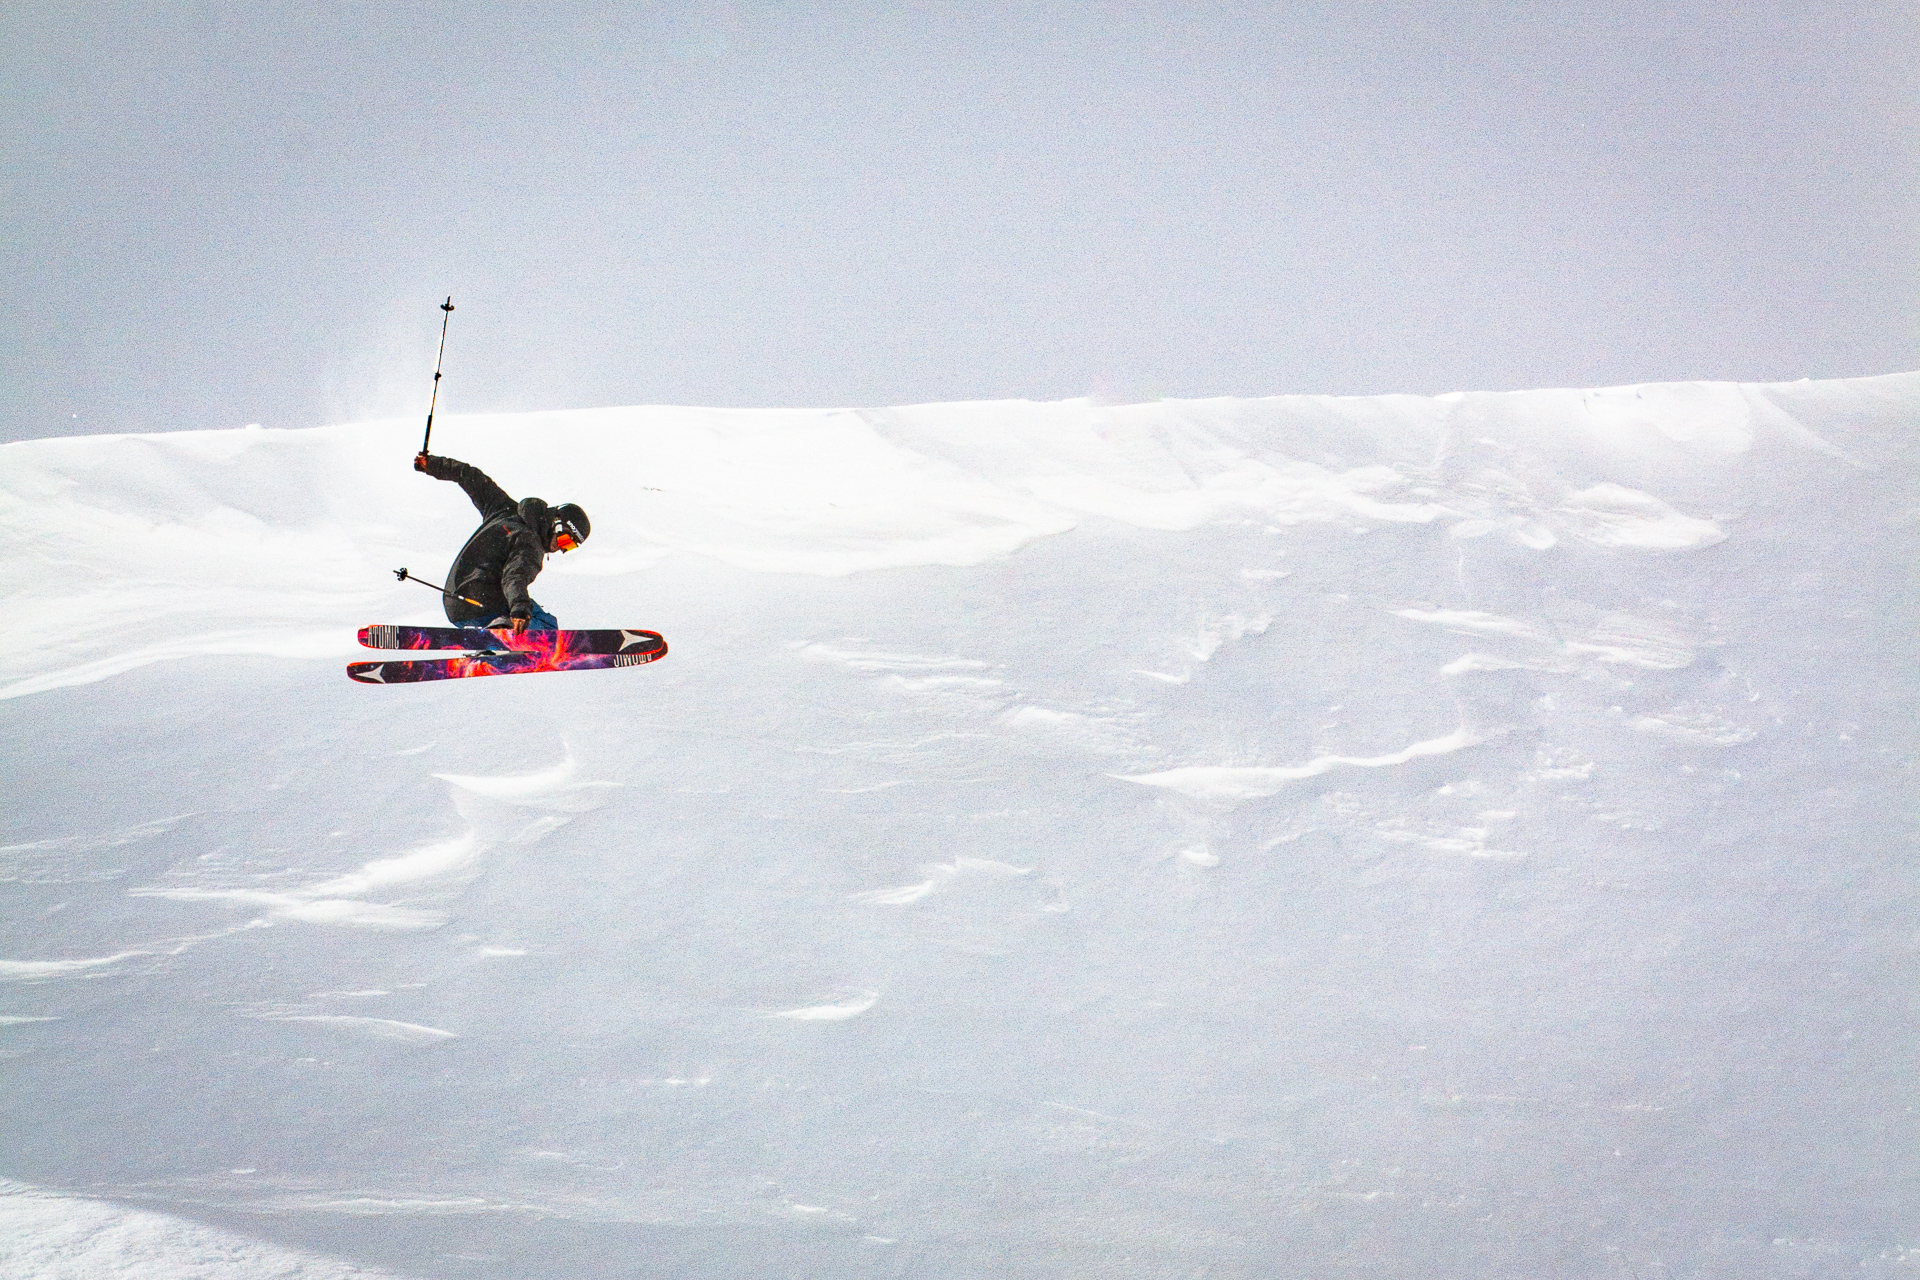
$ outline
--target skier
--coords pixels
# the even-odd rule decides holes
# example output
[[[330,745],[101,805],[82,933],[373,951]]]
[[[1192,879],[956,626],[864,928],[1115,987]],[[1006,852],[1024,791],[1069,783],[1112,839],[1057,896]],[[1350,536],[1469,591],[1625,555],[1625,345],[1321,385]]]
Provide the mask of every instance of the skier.
[[[567,552],[585,542],[591,525],[583,509],[572,503],[551,507],[539,497],[516,501],[475,466],[422,451],[413,460],[414,469],[437,479],[458,483],[481,514],[482,522],[459,552],[449,574],[443,600],[448,620],[457,626],[511,627],[514,632],[559,630],[557,619],[531,598],[528,585],[540,573],[547,551]]]

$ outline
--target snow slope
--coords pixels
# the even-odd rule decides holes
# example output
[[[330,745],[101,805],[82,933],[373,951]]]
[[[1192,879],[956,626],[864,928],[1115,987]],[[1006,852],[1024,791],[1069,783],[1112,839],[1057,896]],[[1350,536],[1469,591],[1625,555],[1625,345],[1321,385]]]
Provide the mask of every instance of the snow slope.
[[[582,502],[596,526],[586,550],[551,562],[536,594],[568,624],[658,628],[674,653],[655,667],[378,690],[343,679],[359,624],[435,620],[436,600],[388,571],[438,575],[473,522],[463,495],[408,470],[412,423],[43,440],[0,447],[6,808],[0,820],[0,1163],[12,1274],[183,1275],[617,1276],[1900,1276],[1920,1262],[1913,1071],[1916,445],[1920,374],[1840,382],[1361,398],[965,404],[831,411],[613,410],[441,419],[435,442],[522,494]]]

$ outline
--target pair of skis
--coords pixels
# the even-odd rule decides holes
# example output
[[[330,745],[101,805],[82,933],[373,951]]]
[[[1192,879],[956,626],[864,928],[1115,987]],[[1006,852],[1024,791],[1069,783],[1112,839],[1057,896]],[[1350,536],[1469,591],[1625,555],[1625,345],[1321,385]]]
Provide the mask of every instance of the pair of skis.
[[[381,624],[362,628],[358,634],[359,643],[371,649],[408,651],[465,650],[461,655],[421,659],[401,658],[348,664],[347,673],[354,681],[376,684],[414,683],[466,677],[600,669],[644,665],[666,655],[668,645],[657,632],[637,630],[528,631],[520,634],[504,628],[419,627]]]

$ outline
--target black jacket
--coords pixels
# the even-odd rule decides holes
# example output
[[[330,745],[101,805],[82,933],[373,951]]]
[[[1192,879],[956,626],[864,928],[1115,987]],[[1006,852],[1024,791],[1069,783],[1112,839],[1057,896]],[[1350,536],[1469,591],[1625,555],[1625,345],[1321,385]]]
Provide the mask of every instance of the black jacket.
[[[428,456],[424,472],[434,478],[458,483],[481,513],[482,521],[458,554],[446,579],[449,591],[481,602],[478,608],[451,594],[443,597],[447,618],[456,625],[487,622],[499,616],[529,617],[533,608],[528,586],[542,570],[551,521],[548,504],[538,497],[516,501],[479,469],[448,457]]]

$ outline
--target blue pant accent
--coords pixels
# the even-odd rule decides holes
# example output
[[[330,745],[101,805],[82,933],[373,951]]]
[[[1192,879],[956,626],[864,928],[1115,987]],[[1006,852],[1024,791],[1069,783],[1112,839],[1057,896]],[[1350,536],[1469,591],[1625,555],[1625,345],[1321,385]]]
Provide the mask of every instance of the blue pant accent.
[[[535,601],[530,601],[531,610],[529,618],[528,629],[532,631],[555,631],[561,629],[555,616],[546,610]],[[483,628],[487,626],[489,619],[483,617],[460,625]]]

